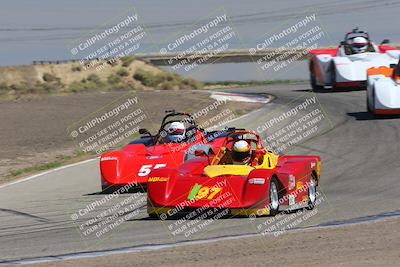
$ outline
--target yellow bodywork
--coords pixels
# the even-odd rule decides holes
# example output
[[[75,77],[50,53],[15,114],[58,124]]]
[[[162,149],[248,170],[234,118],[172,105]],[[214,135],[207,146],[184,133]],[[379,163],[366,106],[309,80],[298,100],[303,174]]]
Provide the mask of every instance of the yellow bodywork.
[[[248,176],[251,171],[255,169],[273,169],[276,167],[278,160],[278,156],[272,153],[268,152],[264,155],[262,160],[259,160],[259,164],[254,166],[244,165],[210,165],[204,168],[204,174],[209,177],[212,178],[225,175],[229,175]]]
[[[263,157],[261,164],[255,166],[256,169],[274,169],[276,166],[277,165],[279,156],[274,154],[270,152],[267,152]]]
[[[232,175],[247,176],[251,171],[255,169],[256,168],[246,165],[210,165],[204,168],[204,174],[211,178],[213,178],[219,176],[228,175]]]

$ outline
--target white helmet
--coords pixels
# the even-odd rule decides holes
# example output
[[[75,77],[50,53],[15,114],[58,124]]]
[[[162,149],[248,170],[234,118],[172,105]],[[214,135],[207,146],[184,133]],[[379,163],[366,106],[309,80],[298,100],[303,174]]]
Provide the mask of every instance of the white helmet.
[[[185,138],[185,127],[183,123],[181,122],[172,122],[168,128],[167,133],[167,137],[168,141],[173,142],[182,142]]]
[[[366,38],[362,37],[356,37],[350,41],[350,47],[353,52],[357,54],[366,52],[366,51],[368,47],[368,41]]]
[[[243,162],[243,163],[247,162],[250,158],[250,152],[251,148],[248,142],[244,140],[240,140],[235,142],[233,147],[232,158],[234,162]]]

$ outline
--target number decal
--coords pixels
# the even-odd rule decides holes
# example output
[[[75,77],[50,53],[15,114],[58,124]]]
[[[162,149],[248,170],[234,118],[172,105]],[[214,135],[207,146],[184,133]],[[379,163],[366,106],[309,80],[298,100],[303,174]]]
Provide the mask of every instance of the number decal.
[[[162,168],[166,166],[168,164],[162,163],[160,164],[156,164],[154,168],[155,169]]]
[[[212,193],[208,196],[207,200],[208,198],[209,200],[213,199],[215,195],[219,193],[221,190],[222,192],[222,188],[214,187],[210,189],[212,190],[211,191]]]
[[[152,165],[143,165],[139,171],[138,176],[142,176],[140,177],[147,176],[151,171],[151,169]]]
[[[209,187],[204,187],[200,188],[200,189],[197,194],[196,199],[197,200],[205,198],[209,193],[210,190]]]
[[[153,165],[151,164],[147,165],[142,165],[142,166],[139,171],[138,174],[138,176],[142,177],[146,176],[151,172]],[[165,167],[168,164],[162,163],[160,164],[156,164],[153,169],[156,169]]]
[[[222,188],[218,187],[214,187],[208,188],[210,187],[204,187],[198,184],[195,184],[190,192],[189,191],[188,200],[194,201],[192,200],[198,200],[206,198],[209,200],[213,199],[218,193],[222,191]]]

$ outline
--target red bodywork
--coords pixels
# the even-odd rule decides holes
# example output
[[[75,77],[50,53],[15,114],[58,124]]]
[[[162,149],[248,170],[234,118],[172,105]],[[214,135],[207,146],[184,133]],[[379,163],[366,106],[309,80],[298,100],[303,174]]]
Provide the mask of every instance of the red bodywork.
[[[325,54],[333,56],[331,57],[336,57],[338,53],[341,46],[336,47],[338,48],[319,49],[309,50],[310,55],[318,55]],[[380,53],[382,53],[383,54],[391,50],[398,50],[397,48],[392,46],[386,45],[380,45],[378,46]]]
[[[148,175],[152,169],[166,167],[171,168],[175,168],[183,163],[188,148],[196,144],[201,144],[206,143],[203,133],[199,132],[198,135],[197,142],[188,144],[187,143],[161,144],[149,147],[147,147],[143,144],[133,144],[126,146],[122,151],[114,151],[103,154],[100,159],[100,164],[102,183],[103,189],[113,186],[123,186],[129,184],[145,185],[147,183]]]
[[[187,156],[187,152],[190,147],[197,145],[208,145],[216,148],[222,146],[223,138],[218,138],[208,143],[205,133],[194,125],[195,133],[195,137],[193,142],[169,143],[158,143],[147,145],[140,143],[133,143],[128,145],[123,149],[119,151],[113,151],[102,154],[100,158],[100,167],[102,190],[113,191],[117,188],[128,185],[131,187],[141,186],[142,188],[146,186],[149,174],[152,170],[166,167],[169,168],[175,168],[182,164]],[[161,129],[165,125],[167,117],[181,115],[190,116],[190,114],[184,113],[174,113],[166,116],[161,124]]]
[[[247,215],[251,214],[262,215],[268,215],[270,182],[274,177],[279,183],[280,208],[300,206],[306,201],[309,192],[303,188],[305,187],[313,175],[318,185],[320,173],[320,156],[276,156],[262,147],[261,140],[255,132],[243,131],[234,133],[239,134],[250,133],[258,138],[258,144],[253,155],[259,153],[263,155],[272,154],[277,160],[272,168],[253,168],[248,175],[238,175],[226,174],[210,178],[205,173],[205,168],[210,165],[207,157],[197,158],[186,162],[177,168],[166,168],[152,171],[150,175],[151,182],[148,183],[148,214],[153,215],[159,215],[163,213],[173,217],[176,213],[196,208],[202,209],[215,207],[222,209],[229,209],[232,215]],[[191,195],[197,186],[209,191],[205,196],[193,199]],[[225,140],[221,150],[212,158],[211,165],[218,165],[215,159],[224,148],[229,149],[229,134]],[[294,196],[289,204],[289,195]]]
[[[400,109],[375,109],[374,112],[374,114],[379,115],[400,115]]]

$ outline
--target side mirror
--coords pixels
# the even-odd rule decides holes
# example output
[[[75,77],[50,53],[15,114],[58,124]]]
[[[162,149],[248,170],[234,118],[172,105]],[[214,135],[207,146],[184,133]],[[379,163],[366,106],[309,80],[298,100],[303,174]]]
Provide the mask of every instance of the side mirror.
[[[208,160],[208,164],[210,165],[211,164],[210,155],[214,153],[212,149],[208,150],[208,152],[199,149],[194,151],[194,155],[197,157],[202,157],[206,156]]]
[[[384,39],[381,43],[381,45],[385,44],[389,44],[390,42],[390,40],[388,39]]]
[[[144,134],[148,134],[151,135],[149,131],[146,129],[142,128],[140,129],[139,130],[139,134],[144,135]]]
[[[390,68],[395,69],[396,69],[397,65],[398,64],[390,64]]]
[[[195,149],[194,154],[196,157],[208,156],[208,154],[203,150],[196,150]]]
[[[263,156],[267,154],[265,153],[267,153],[265,149],[256,149],[255,151],[255,155],[256,154],[260,156]]]
[[[346,45],[346,42],[345,41],[341,41],[340,44],[342,46]]]

